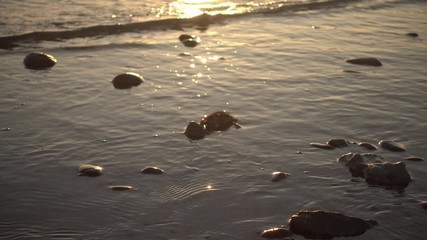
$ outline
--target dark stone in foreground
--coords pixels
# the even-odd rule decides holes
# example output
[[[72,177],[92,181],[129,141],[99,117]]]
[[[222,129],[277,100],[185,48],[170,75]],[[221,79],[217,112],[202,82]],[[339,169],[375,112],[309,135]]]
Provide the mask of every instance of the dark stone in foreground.
[[[411,156],[409,157],[404,158],[404,160],[411,161],[424,161],[424,158],[421,157]]]
[[[183,34],[179,36],[179,39],[182,44],[187,47],[193,47],[197,46],[200,42],[200,38],[195,36],[186,34]]]
[[[375,184],[385,186],[405,186],[409,184],[412,180],[410,175],[406,168],[406,164],[403,162],[392,163],[386,162],[384,163],[380,163],[368,164],[366,168],[363,170],[365,181],[371,184]]]
[[[310,147],[311,146],[327,150],[331,150],[335,148],[334,147],[328,144],[318,143],[310,143]]]
[[[415,38],[419,36],[419,34],[414,32],[410,32],[412,33],[407,33],[406,36],[413,37]]]
[[[223,131],[228,130],[231,126],[235,126],[236,128],[240,128],[240,127],[237,123],[238,120],[225,111],[217,111],[207,116],[201,120],[200,125],[204,127],[208,132],[219,131]]]
[[[272,175],[271,181],[276,182],[286,178],[289,174],[282,172],[273,172]]]
[[[331,212],[319,210],[302,210],[290,218],[289,222],[290,230],[295,234],[302,235],[307,238],[318,239],[326,239],[335,237],[350,236],[355,236],[360,235],[373,226],[379,224],[375,221],[371,220],[365,220],[358,218],[344,215],[340,213]]]
[[[50,68],[54,66],[57,62],[57,60],[51,55],[44,53],[40,52],[38,53],[31,53],[26,56],[23,62],[26,68],[37,70],[40,70]]]
[[[99,166],[89,164],[85,164],[80,166],[78,171],[79,171],[78,175],[81,176],[92,176],[90,177],[100,176],[102,172],[103,168]]]
[[[206,136],[206,132],[204,128],[199,124],[193,121],[189,123],[184,133],[184,135],[188,138],[192,140],[197,140],[202,139]]]
[[[348,145],[346,140],[342,139],[331,139],[326,143],[329,145],[335,147],[333,148],[338,148],[347,147]]]
[[[360,65],[373,66],[378,66],[376,67],[382,66],[382,64],[378,59],[374,58],[359,58],[355,59],[352,59],[345,61],[352,64]]]
[[[379,143],[380,146],[385,149],[395,152],[399,152],[406,151],[406,147],[403,144],[392,141],[385,140],[381,140]]]
[[[132,87],[138,86],[144,81],[143,77],[136,73],[132,73],[130,72],[128,73],[120,74],[115,77],[112,81],[113,85],[116,89],[129,89]]]
[[[281,228],[273,228],[265,230],[261,233],[261,236],[268,239],[276,239],[289,237],[293,235],[293,233],[287,229],[285,228],[279,227]]]
[[[156,167],[147,167],[143,169],[142,168],[141,173],[146,174],[163,174],[164,172],[165,171],[161,169]]]

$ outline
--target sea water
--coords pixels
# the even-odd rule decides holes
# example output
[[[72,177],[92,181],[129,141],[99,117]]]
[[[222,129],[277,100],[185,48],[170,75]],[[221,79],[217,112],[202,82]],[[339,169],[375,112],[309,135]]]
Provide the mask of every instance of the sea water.
[[[0,239],[261,239],[260,234],[264,229],[286,225],[292,215],[303,209],[336,211],[344,214],[378,221],[379,225],[352,239],[424,239],[427,233],[426,211],[417,202],[427,199],[426,162],[404,162],[414,181],[402,190],[366,184],[363,178],[352,178],[346,167],[335,160],[346,152],[368,152],[356,145],[328,151],[311,147],[310,142],[324,142],[332,138],[377,144],[382,139],[393,140],[404,144],[408,151],[396,153],[379,148],[375,153],[392,162],[402,161],[407,156],[426,157],[427,134],[427,3],[421,0],[327,1],[122,1],[49,1],[39,0],[15,1],[1,0],[0,13],[0,120]],[[242,128],[211,134],[202,140],[190,141],[183,133],[188,123],[218,110],[225,110],[237,118]],[[45,70],[27,70],[21,62],[28,53],[41,51],[51,54],[59,61],[53,68]],[[127,90],[116,90],[110,82],[115,76],[125,72],[136,72],[146,79],[140,86]],[[88,163],[103,166],[103,175],[93,178],[76,176],[79,165]],[[351,65],[345,60],[362,57],[376,57],[383,63],[381,67]],[[201,38],[201,44],[193,48],[184,47],[177,38],[182,34],[192,34]],[[166,171],[161,175],[142,175],[139,170],[153,165]],[[271,182],[271,174],[276,171],[286,172],[291,175],[279,182]],[[118,192],[108,189],[112,185],[132,185],[135,191]],[[405,36],[412,32],[418,33],[418,37]],[[297,234],[293,239],[305,239]]]

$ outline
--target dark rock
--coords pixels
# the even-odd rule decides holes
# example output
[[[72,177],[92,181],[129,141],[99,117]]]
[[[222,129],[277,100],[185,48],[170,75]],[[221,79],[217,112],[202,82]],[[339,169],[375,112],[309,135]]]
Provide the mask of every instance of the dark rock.
[[[323,149],[330,150],[334,149],[334,147],[328,144],[318,143],[310,143],[310,147],[311,146]]]
[[[367,230],[371,228],[372,226],[377,225],[377,222],[372,220],[365,220],[358,218],[344,215],[340,213],[331,212],[319,210],[303,210],[292,216],[289,221],[290,230],[295,234],[302,235],[307,238],[320,239],[318,238],[325,239],[336,237],[349,236],[355,236],[363,234]]]
[[[114,186],[109,186],[110,189],[115,190],[122,191],[129,190],[133,190],[135,189],[131,186],[127,185],[112,185]]]
[[[366,142],[360,142],[362,143],[358,143],[358,145],[366,149],[371,150],[377,150],[377,147],[374,145],[370,143]]]
[[[272,175],[271,181],[276,182],[286,178],[288,175],[289,177],[289,174],[282,172],[273,172]]]
[[[204,127],[208,132],[219,131],[223,131],[228,130],[231,126],[235,126],[236,128],[240,128],[240,127],[237,123],[238,120],[225,111],[219,111],[211,114],[207,116],[201,120],[200,125]]]
[[[144,81],[143,77],[136,73],[127,72],[129,73],[120,74],[115,77],[112,81],[113,85],[116,89],[129,89],[132,87],[138,86]]]
[[[373,184],[385,186],[405,186],[409,184],[412,180],[411,176],[407,170],[404,162],[400,162],[394,163],[384,162],[386,163],[378,163],[368,164],[364,171],[363,171],[366,182]]]
[[[349,167],[349,171],[352,175],[352,177],[364,177],[364,172],[368,165],[363,163],[358,163],[360,164],[355,164]]]
[[[335,147],[333,148],[338,148],[347,147],[348,145],[346,140],[342,139],[331,139],[326,143],[329,145]]]
[[[373,66],[378,66],[376,67],[382,66],[382,64],[378,59],[374,58],[359,58],[355,59],[352,59],[345,61],[352,64],[360,65]]]
[[[379,143],[380,146],[385,149],[395,152],[399,152],[406,151],[406,147],[403,144],[392,141],[385,140],[381,140]]]
[[[40,70],[50,68],[54,66],[57,62],[57,60],[51,55],[44,53],[40,52],[38,53],[31,53],[26,56],[23,62],[26,68],[37,70]]]
[[[8,127],[6,128],[1,128],[1,131],[10,131],[12,129]]]
[[[352,157],[354,153],[350,152],[345,154],[344,154],[340,156],[337,160],[337,162],[343,163],[347,164],[348,160]]]
[[[192,121],[192,122],[189,123],[184,133],[186,137],[192,140],[196,140],[203,139],[206,135],[206,131],[204,128],[204,127],[197,123]]]
[[[200,42],[201,41],[200,38],[195,36],[186,34],[183,34],[179,36],[179,39],[182,44],[187,47],[193,47],[197,46]]]
[[[420,203],[418,204],[420,204],[422,208],[427,209],[427,201],[420,201]]]
[[[156,167],[147,167],[143,169],[142,168],[141,173],[146,174],[163,174],[164,172],[165,171],[161,169]]]
[[[421,157],[412,156],[404,158],[404,160],[411,161],[423,161],[425,160]]]
[[[103,168],[99,166],[88,164],[83,164],[85,165],[81,165],[78,170],[79,173],[77,174],[80,176],[89,176],[93,177],[96,176],[100,176],[102,172]]]
[[[281,228],[273,228],[265,230],[261,233],[261,236],[268,239],[273,239],[286,238],[292,236],[293,234],[292,232],[285,228],[279,227]]]
[[[412,33],[407,33],[406,36],[413,37],[415,38],[419,36],[419,34],[414,32],[410,32]]]

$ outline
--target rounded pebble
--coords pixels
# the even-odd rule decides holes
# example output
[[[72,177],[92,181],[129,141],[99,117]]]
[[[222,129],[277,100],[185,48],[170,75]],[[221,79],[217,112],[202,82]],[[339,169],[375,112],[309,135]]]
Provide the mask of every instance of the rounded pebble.
[[[37,70],[40,70],[50,68],[54,66],[57,62],[57,60],[51,55],[41,52],[37,52],[39,53],[31,53],[29,54],[25,57],[23,62],[26,68]]]
[[[406,36],[413,37],[415,38],[419,36],[419,34],[414,32],[410,32],[412,33],[407,33]]]
[[[342,139],[330,139],[327,143],[327,144],[336,148],[338,148],[347,147],[348,145],[346,140]]]
[[[156,167],[147,167],[143,169],[142,168],[141,173],[146,174],[163,174],[164,172],[165,171],[161,169]]]
[[[102,172],[103,168],[99,166],[88,164],[83,164],[85,165],[81,165],[78,170],[79,173],[77,174],[80,176],[92,176],[90,177],[100,176]]]
[[[205,127],[204,128],[208,131],[223,131],[228,130],[232,125],[236,126],[236,128],[240,128],[240,126],[236,124],[238,120],[225,111],[217,111],[207,116],[201,120],[200,125]]]
[[[379,144],[381,147],[390,151],[397,152],[401,152],[406,151],[406,147],[403,144],[392,141],[385,140],[381,140],[379,143]]]
[[[194,36],[194,35],[183,34],[179,36],[179,39],[182,44],[187,47],[193,47],[197,46],[200,42],[201,41],[199,37]]]
[[[114,186],[109,186],[110,189],[120,191],[130,190],[135,189],[131,186],[127,185],[112,185]]]
[[[265,230],[261,233],[261,235],[263,238],[272,239],[276,239],[289,237],[293,235],[293,233],[289,230],[285,228],[279,227],[281,228],[273,228]]]
[[[272,175],[271,181],[275,182],[285,179],[289,174],[282,172],[273,172]]]
[[[423,161],[425,160],[421,157],[412,156],[404,158],[404,160],[411,161]]]
[[[206,132],[204,128],[199,124],[193,121],[189,123],[184,133],[184,135],[188,138],[192,140],[197,140],[202,139],[206,136]]]
[[[358,143],[358,145],[366,149],[371,150],[377,150],[377,147],[374,145],[370,143],[366,142],[360,142],[362,143]]]
[[[143,77],[136,73],[128,72],[129,73],[125,73],[117,75],[112,81],[113,85],[116,89],[129,89],[133,87],[139,86],[144,80]]]

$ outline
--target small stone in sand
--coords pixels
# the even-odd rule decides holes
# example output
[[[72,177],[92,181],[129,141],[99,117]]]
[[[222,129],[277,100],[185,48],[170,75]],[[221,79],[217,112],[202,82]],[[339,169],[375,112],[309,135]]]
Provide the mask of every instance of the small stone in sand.
[[[263,238],[272,239],[280,239],[289,237],[293,235],[293,233],[287,229],[282,227],[278,228],[273,228],[265,230],[261,233],[261,235]]]
[[[273,172],[272,175],[271,181],[274,182],[276,182],[286,178],[288,175],[289,177],[289,174],[282,172]]]
[[[406,151],[406,147],[403,144],[392,141],[385,140],[381,140],[379,143],[380,146],[385,149],[395,152],[399,152]]]
[[[424,158],[421,157],[411,156],[409,157],[404,158],[404,160],[411,161],[424,161]]]
[[[135,189],[131,186],[127,185],[112,185],[114,186],[109,186],[110,189],[120,191],[130,190],[134,190]]]
[[[355,59],[352,59],[345,61],[352,64],[360,65],[373,66],[378,66],[376,67],[382,66],[382,64],[378,59],[374,58],[359,58]]]
[[[136,73],[128,72],[129,73],[125,73],[117,75],[112,81],[113,85],[116,89],[129,89],[133,87],[139,86],[144,80],[143,77]]]
[[[54,66],[57,62],[57,60],[51,55],[45,53],[39,52],[37,53],[31,53],[26,56],[23,62],[26,68],[37,70],[40,70],[50,68]]]
[[[406,36],[413,37],[415,38],[419,36],[419,34],[414,32],[410,32],[412,33],[407,33]]]
[[[327,144],[336,148],[338,148],[347,147],[348,145],[346,140],[342,139],[330,139],[327,143]]]
[[[372,150],[377,150],[377,147],[374,145],[370,143],[366,142],[360,142],[362,143],[358,143],[358,145],[365,148],[365,149]]]
[[[329,150],[335,149],[334,148],[334,147],[328,144],[318,143],[310,143],[310,147],[311,146],[318,148]]]
[[[202,139],[206,136],[206,132],[204,128],[199,124],[193,121],[189,123],[184,133],[184,135],[188,138],[192,140],[197,140]]]
[[[141,173],[146,174],[163,174],[164,172],[165,171],[161,169],[156,167],[147,167],[143,169],[142,168]]]
[[[80,166],[78,170],[79,173],[77,174],[80,176],[92,176],[90,177],[100,176],[102,172],[103,168],[99,166],[88,164],[84,164]]]

